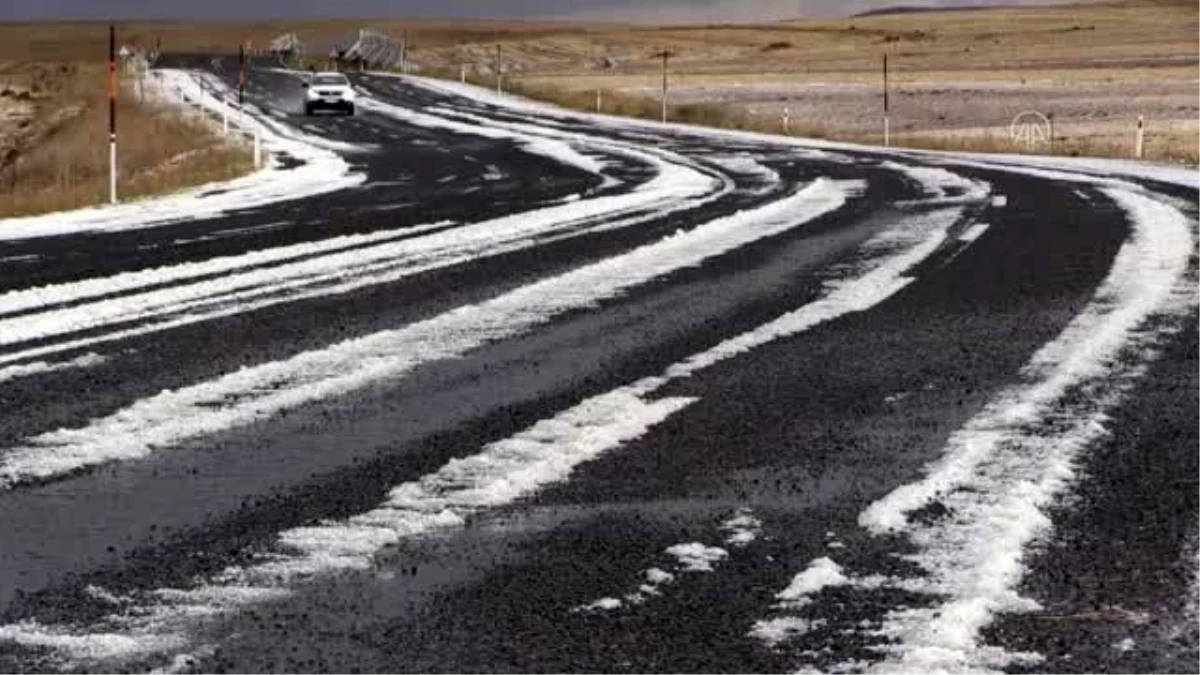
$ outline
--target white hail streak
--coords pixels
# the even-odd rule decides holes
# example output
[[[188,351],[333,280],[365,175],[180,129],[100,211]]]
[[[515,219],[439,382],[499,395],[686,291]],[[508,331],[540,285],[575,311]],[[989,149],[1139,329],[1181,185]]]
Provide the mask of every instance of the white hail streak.
[[[674,545],[666,549],[666,553],[674,557],[685,572],[713,572],[713,564],[722,561],[728,557],[728,551],[718,547],[710,547],[698,542],[692,542]]]
[[[549,482],[565,479],[574,467],[638,437],[693,401],[685,398],[649,399],[651,395],[675,378],[685,377],[772,341],[808,330],[818,324],[881,303],[906,285],[905,272],[936,251],[961,212],[955,208],[938,213],[907,218],[897,226],[913,228],[911,240],[898,249],[871,248],[879,257],[854,270],[856,276],[828,286],[823,298],[669,368],[663,375],[649,378],[587,400],[504,441],[485,446],[481,453],[451,462],[434,474],[396,488],[381,507],[356,517],[282,532],[278,541],[290,553],[269,555],[257,566],[230,568],[209,585],[190,590],[163,589],[154,593],[145,611],[124,610],[107,618],[102,635],[124,638],[112,661],[177,651],[211,618],[229,613],[239,602],[247,604],[286,596],[291,591],[283,586],[307,581],[322,573],[368,569],[383,546],[404,538],[462,526],[466,517],[481,510],[503,505],[530,493]],[[0,627],[0,638],[15,642],[92,636],[85,629],[23,623]],[[64,639],[53,646],[70,664],[88,660],[86,654],[72,649],[78,644]],[[673,576],[658,569],[647,570],[647,586],[657,587],[673,581]],[[610,598],[603,604],[610,607],[616,599]]]
[[[749,154],[726,156],[716,156],[707,158],[723,168],[743,175],[752,176],[763,184],[750,194],[764,194],[770,191],[780,182],[781,178],[778,172],[762,163],[759,158]]]
[[[576,607],[574,611],[588,612],[618,609],[625,605],[634,606],[641,605],[651,598],[661,595],[660,585],[673,583],[675,576],[658,568],[651,568],[644,573],[646,579],[635,592],[627,593],[619,599],[608,597]],[[712,564],[725,559],[729,551],[716,547],[709,547],[699,543],[686,543],[669,547],[665,552],[676,558],[677,568],[683,571],[712,571]],[[760,536],[762,524],[749,508],[742,508],[732,517],[720,524],[719,529],[729,533],[725,543],[735,548],[744,548]]]
[[[661,587],[675,582],[675,575],[656,567],[648,569],[643,573],[645,581],[639,584],[636,591],[624,594],[621,598],[606,597],[575,607],[571,612],[585,612],[608,611],[619,609],[627,605],[631,607],[641,605],[651,599],[662,595]]]
[[[158,394],[82,428],[58,430],[37,436],[0,458],[0,487],[53,477],[111,461],[136,459],[196,437],[263,420],[279,412],[313,401],[345,394],[384,379],[393,379],[428,361],[455,358],[488,343],[519,335],[568,311],[590,307],[638,285],[753,242],[786,231],[840,208],[857,185],[819,179],[796,193],[765,206],[706,223],[690,231],[521,288],[480,304],[465,306],[400,329],[384,331],[278,361],[236,371],[212,381]]]
[[[958,237],[960,241],[969,243],[975,241],[984,234],[991,227],[985,223],[979,223],[969,228]]]
[[[577,151],[569,144],[561,140],[549,138],[544,128],[536,130],[542,133],[513,133],[495,120],[481,118],[467,122],[460,122],[394,105],[372,98],[360,99],[359,105],[364,109],[418,126],[498,139],[509,139],[517,141],[526,152],[543,156],[593,174],[602,175],[604,166],[594,159]],[[578,139],[590,146],[597,144],[596,138],[579,135]]]
[[[777,594],[776,598],[780,601],[779,607],[787,609],[798,609],[812,602],[811,597],[829,587],[840,586],[850,583],[840,566],[828,557],[823,557],[812,561],[806,569],[795,576],[789,586]]]
[[[71,369],[93,367],[104,363],[108,358],[94,353],[89,353],[65,362],[46,362],[42,361],[22,364],[0,368],[0,382],[37,375]]]
[[[0,627],[0,642],[52,649],[71,669],[87,663],[118,663],[193,647],[188,636],[202,626],[246,606],[282,599],[291,593],[285,586],[335,571],[368,569],[380,548],[404,538],[425,535],[463,526],[467,518],[478,511],[511,503],[549,483],[565,480],[576,466],[646,433],[650,428],[692,401],[683,397],[646,401],[629,387],[592,398],[509,438],[484,447],[480,453],[449,462],[439,471],[393,489],[385,502],[375,509],[343,521],[290,529],[280,533],[279,542],[290,553],[267,558],[266,562],[246,568],[230,567],[209,585],[189,590],[162,589],[152,592],[148,606],[125,609],[107,619],[103,630],[92,632],[25,621]],[[600,600],[600,608],[620,600]]]
[[[929,197],[913,202],[900,202],[899,204],[911,203],[924,205],[937,204],[950,204],[978,202],[987,198],[991,192],[990,186],[985,182],[966,178],[944,169],[910,165],[888,161],[881,164],[882,168],[902,173],[911,179],[921,184]],[[950,189],[960,191],[960,195],[950,195]]]
[[[268,126],[256,119],[248,118],[245,124],[261,133],[265,150],[273,154],[266,169],[231,181],[198,187],[164,198],[29,217],[0,219],[0,240],[72,235],[88,232],[124,230],[151,227],[199,218],[211,218],[236,210],[242,210],[341,190],[360,185],[366,180],[365,174],[354,172],[340,155],[313,145],[311,137],[289,137],[280,131],[287,128],[277,125]],[[199,98],[200,86],[194,77],[182,71],[165,69],[157,72],[165,88],[182,90],[195,100]],[[298,167],[282,170],[273,153],[286,153],[304,162]],[[219,111],[223,105],[208,95],[205,105]],[[218,187],[220,193],[204,195]]]
[[[365,234],[339,236],[315,242],[289,245],[195,262],[189,262],[165,267],[120,273],[112,276],[23,289],[0,294],[0,317],[56,304],[73,302],[138,290],[147,286],[183,282],[197,278],[235,272],[242,268],[283,263],[306,257],[327,254],[375,244],[393,239],[403,239],[431,229],[445,228],[453,223],[444,222]],[[4,335],[0,340],[14,343]]]
[[[762,534],[762,521],[753,515],[750,509],[744,508],[739,510],[737,514],[722,524],[720,529],[728,533],[725,543],[736,548],[744,548],[754,541]]]
[[[346,293],[368,286],[392,282],[418,273],[510,252],[585,234],[627,227],[683,209],[698,208],[733,189],[698,172],[650,154],[638,155],[658,171],[654,178],[630,192],[549,207],[463,226],[417,238],[406,237],[444,224],[425,225],[404,230],[343,237],[217,259],[54,286],[18,291],[0,296],[0,316],[55,302],[59,303],[138,290],[140,286],[222,275],[184,285],[98,300],[91,303],[0,320],[0,345],[61,336],[111,325],[125,326],[141,320],[141,325],[24,349],[0,356],[0,364],[169,329],[303,299]],[[270,265],[264,269],[236,271],[243,267]]]
[[[929,589],[946,597],[934,607],[897,610],[887,616],[879,632],[890,640],[884,648],[892,658],[876,666],[879,671],[976,670],[1007,665],[1015,656],[978,644],[979,634],[997,612],[1033,608],[1015,590],[1024,574],[1024,547],[1051,528],[1044,509],[1072,483],[1077,457],[1106,434],[1107,413],[1141,370],[1159,335],[1145,323],[1157,314],[1184,315],[1194,302],[1194,288],[1187,281],[1188,261],[1195,244],[1188,219],[1178,211],[1146,196],[1115,187],[1103,191],[1129,213],[1133,230],[1091,304],[1053,341],[1039,350],[1021,373],[1023,382],[1008,389],[951,437],[944,455],[921,481],[897,489],[863,511],[859,523],[874,534],[905,534],[919,549],[910,559],[927,572]],[[937,499],[948,509],[950,515],[930,524],[914,524],[907,515]]]

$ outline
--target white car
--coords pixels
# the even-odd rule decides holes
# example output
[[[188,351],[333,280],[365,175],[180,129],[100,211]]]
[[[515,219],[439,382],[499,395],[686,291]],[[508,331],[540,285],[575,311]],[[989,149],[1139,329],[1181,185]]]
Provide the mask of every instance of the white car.
[[[355,92],[348,78],[340,72],[318,72],[309,77],[303,84],[305,91],[305,115],[311,115],[320,110],[329,110],[338,111],[348,115],[353,115],[355,110]]]

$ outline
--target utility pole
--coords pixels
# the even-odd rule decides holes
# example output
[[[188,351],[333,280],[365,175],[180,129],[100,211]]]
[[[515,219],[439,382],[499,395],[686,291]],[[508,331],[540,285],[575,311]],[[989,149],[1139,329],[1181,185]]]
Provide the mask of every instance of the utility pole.
[[[890,146],[890,119],[889,80],[888,57],[886,53],[883,56],[883,92],[884,114],[884,143],[885,147]]]
[[[116,204],[118,200],[117,189],[117,142],[116,109],[117,85],[118,87],[116,56],[116,26],[110,24],[109,29],[109,152],[110,186],[110,204]]]
[[[498,43],[496,46],[495,70],[496,76],[496,91],[497,95],[502,95],[502,46]]]

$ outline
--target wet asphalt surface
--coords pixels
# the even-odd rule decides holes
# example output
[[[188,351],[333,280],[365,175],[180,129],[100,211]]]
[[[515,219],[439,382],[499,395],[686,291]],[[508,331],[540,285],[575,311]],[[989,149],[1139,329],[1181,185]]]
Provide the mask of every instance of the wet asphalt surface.
[[[336,672],[781,672],[871,658],[872,642],[852,629],[916,598],[821,595],[826,625],[798,643],[769,648],[746,635],[796,573],[838,541],[858,569],[890,571],[897,544],[870,538],[855,522],[866,505],[922,475],[953,433],[1016,378],[1022,366],[1088,304],[1130,231],[1124,212],[1095,188],[985,169],[955,168],[957,174],[986,181],[1008,204],[972,206],[954,231],[985,221],[991,228],[970,247],[945,247],[916,269],[914,283],[878,306],[772,343],[668,385],[659,395],[698,399],[641,437],[578,467],[571,477],[505,507],[479,513],[460,530],[403,542],[375,558],[371,570],[338,574],[301,586],[286,600],[246,607],[205,628],[207,649],[183,668],[203,671]],[[596,395],[647,376],[815,299],[832,271],[857,262],[860,245],[915,209],[898,205],[923,198],[922,187],[864,152],[812,157],[783,146],[536,117],[409,86],[398,79],[353,75],[377,99],[413,109],[452,109],[503,123],[535,124],[658,148],[733,186],[714,200],[629,227],[582,234],[338,294],[300,300],[80,349],[104,354],[104,363],[0,382],[0,445],[83,424],[158,393],[431,317],[765,204],[817,177],[867,180],[867,189],[833,214],[667,275],[514,338],[484,345],[462,358],[425,363],[404,377],[181,444],[162,453],[0,493],[0,620],[86,625],[111,611],[88,587],[119,595],[187,585],[270,549],[279,531],[372,510],[390,490]],[[1086,454],[1073,497],[1054,508],[1055,533],[1034,550],[1022,592],[1044,605],[1040,614],[1001,616],[985,635],[989,643],[1047,655],[1035,672],[1195,672],[1198,664],[1193,601],[1197,532],[1197,315],[1178,328],[1113,419],[1114,433]],[[353,118],[299,115],[299,86],[291,74],[255,69],[247,99],[280,123],[368,149],[345,156],[368,180],[359,188],[212,218],[119,233],[0,242],[0,258],[35,257],[0,266],[0,293],[303,243],[449,221],[453,226],[529,211],[566,199],[629,192],[653,178],[654,168],[625,154],[586,150],[616,182],[523,150],[515,142],[421,127],[363,110]],[[644,570],[673,564],[663,550],[686,541],[722,545],[721,523],[744,508],[762,520],[762,538],[736,550],[711,574],[682,573],[650,603],[613,612],[574,612],[582,604],[635,589]],[[62,669],[45,649],[0,642],[0,672]],[[719,161],[749,154],[780,175],[775,185]],[[167,65],[204,68],[232,82],[232,62],[178,56]],[[1194,204],[1195,190],[1150,186]],[[133,659],[121,668],[147,670],[158,663]]]

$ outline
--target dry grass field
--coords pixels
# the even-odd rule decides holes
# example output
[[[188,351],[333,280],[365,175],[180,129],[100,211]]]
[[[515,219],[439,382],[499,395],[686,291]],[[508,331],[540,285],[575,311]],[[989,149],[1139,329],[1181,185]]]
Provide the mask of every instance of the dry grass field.
[[[496,44],[501,45],[507,89],[584,110],[595,109],[596,91],[602,91],[605,112],[652,118],[659,116],[660,61],[653,54],[672,51],[670,108],[672,120],[781,133],[783,110],[789,110],[792,133],[871,143],[882,141],[881,59],[890,55],[893,142],[925,148],[1131,157],[1137,116],[1147,118],[1147,159],[1197,164],[1200,140],[1200,11],[1193,0],[1135,0],[1060,7],[880,15],[831,21],[799,20],[761,25],[656,26],[539,22],[274,21],[243,23],[140,23],[119,26],[123,43],[180,52],[233,52],[244,40],[261,49],[282,32],[296,32],[312,54],[326,55],[333,45],[348,46],[359,28],[371,27],[410,38],[410,54],[423,73],[457,78],[462,66],[479,83],[493,82]],[[101,64],[107,44],[103,24],[0,24],[0,83],[13,64]],[[1054,143],[1028,149],[1012,145],[1007,129],[1015,114],[1033,109],[1055,118]],[[91,87],[86,96],[67,87],[50,108],[66,109],[98,93]],[[0,215],[22,200],[4,186],[0,198]],[[92,131],[98,122],[89,102],[77,123]],[[76,178],[74,168],[67,179],[43,170],[42,188]],[[160,160],[190,149],[163,147]],[[177,124],[155,115],[160,124]]]
[[[0,64],[0,218],[43,213],[105,203],[108,198],[108,113],[105,64],[85,61],[17,61]],[[210,126],[197,119],[188,119],[139,95],[136,87],[126,84],[118,101],[119,195],[126,201],[245,174],[252,168],[252,155],[245,147],[229,144],[215,134]]]

